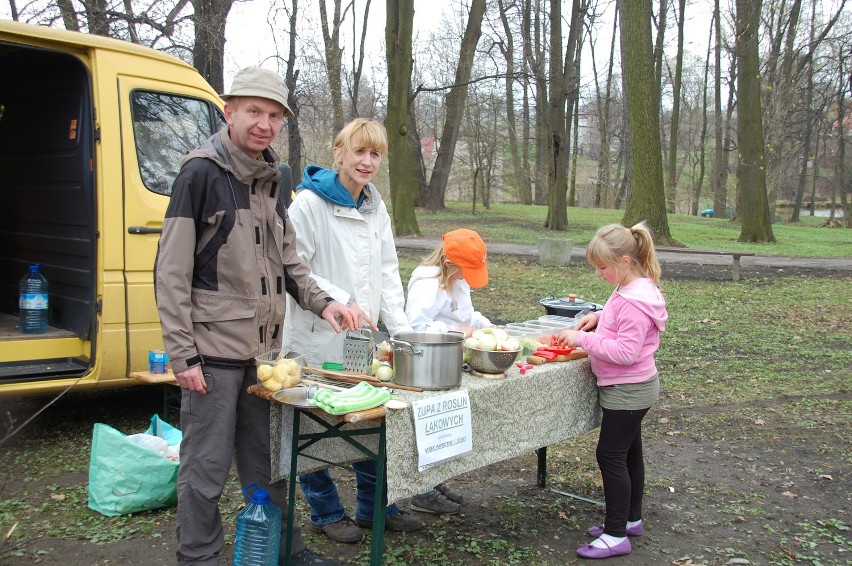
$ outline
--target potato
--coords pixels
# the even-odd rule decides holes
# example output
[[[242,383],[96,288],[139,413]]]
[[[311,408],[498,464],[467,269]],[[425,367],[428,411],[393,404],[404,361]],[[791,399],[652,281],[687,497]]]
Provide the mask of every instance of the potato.
[[[277,391],[283,388],[283,384],[279,380],[273,377],[262,382],[264,388],[270,391]]]
[[[278,364],[273,367],[273,378],[277,380],[283,384],[289,379],[289,372],[287,366],[284,364]]]
[[[262,364],[257,367],[257,376],[259,380],[264,381],[270,379],[273,375],[273,366],[266,364]]]

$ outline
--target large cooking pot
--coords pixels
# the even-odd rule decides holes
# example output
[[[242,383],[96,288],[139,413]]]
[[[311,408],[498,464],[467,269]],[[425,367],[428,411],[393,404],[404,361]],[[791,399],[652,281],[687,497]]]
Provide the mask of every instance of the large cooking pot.
[[[448,333],[411,331],[394,334],[389,340],[393,350],[393,359],[394,383],[416,387],[426,390],[439,390],[457,387],[461,383],[464,334],[453,330]]]
[[[591,312],[602,310],[603,305],[596,303],[590,302],[577,298],[573,294],[566,298],[556,298],[549,296],[540,300],[540,304],[545,308],[547,314],[568,317],[580,317]]]

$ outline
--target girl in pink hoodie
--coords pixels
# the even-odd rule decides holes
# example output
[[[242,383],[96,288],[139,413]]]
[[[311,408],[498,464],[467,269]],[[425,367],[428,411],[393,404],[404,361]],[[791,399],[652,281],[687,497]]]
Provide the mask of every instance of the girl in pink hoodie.
[[[650,231],[643,222],[630,228],[615,224],[600,228],[587,247],[586,256],[598,276],[616,287],[602,310],[587,314],[579,320],[576,329],[563,331],[559,336],[560,344],[583,347],[588,354],[592,371],[596,377],[603,414],[596,454],[603,481],[606,507],[605,523],[590,528],[587,533],[596,539],[576,551],[583,558],[606,558],[631,553],[630,536],[641,536],[644,532],[642,517],[642,502],[644,486],[644,465],[641,436],[641,422],[659,395],[659,380],[654,358],[668,316],[663,295],[658,288],[661,270]]]

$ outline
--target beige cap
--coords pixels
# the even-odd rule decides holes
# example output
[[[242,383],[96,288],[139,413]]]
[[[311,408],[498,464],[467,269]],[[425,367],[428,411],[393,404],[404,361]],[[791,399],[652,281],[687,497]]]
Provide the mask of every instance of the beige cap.
[[[233,79],[230,92],[219,95],[226,101],[232,97],[258,97],[273,100],[283,105],[288,116],[296,116],[287,103],[289,91],[282,77],[276,72],[258,67],[247,67],[240,70]]]

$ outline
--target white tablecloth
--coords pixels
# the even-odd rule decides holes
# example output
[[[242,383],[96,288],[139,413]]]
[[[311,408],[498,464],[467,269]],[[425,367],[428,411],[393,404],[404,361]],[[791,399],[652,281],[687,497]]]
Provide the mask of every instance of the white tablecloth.
[[[506,460],[583,433],[599,426],[601,416],[596,385],[587,359],[559,363],[551,363],[539,366],[521,376],[516,366],[510,369],[505,379],[484,379],[464,373],[459,389],[467,389],[470,400],[473,436],[473,452],[437,464],[422,472],[418,472],[412,409],[388,410],[386,418],[387,487],[389,502],[412,496],[443,481],[496,462]],[[275,403],[271,412],[273,480],[289,479],[292,419],[292,407]],[[364,459],[364,455],[340,439],[327,439],[317,443],[306,452],[340,464]],[[404,402],[442,394],[447,391],[426,391],[419,393],[398,390],[395,394]],[[297,467],[299,473],[325,467],[314,460],[300,456]],[[321,427],[303,415],[300,422],[301,432],[321,432]],[[374,451],[377,447],[377,438],[373,435],[359,440]],[[345,427],[375,426],[375,423],[356,423]],[[334,422],[334,416],[323,415],[325,419]]]

